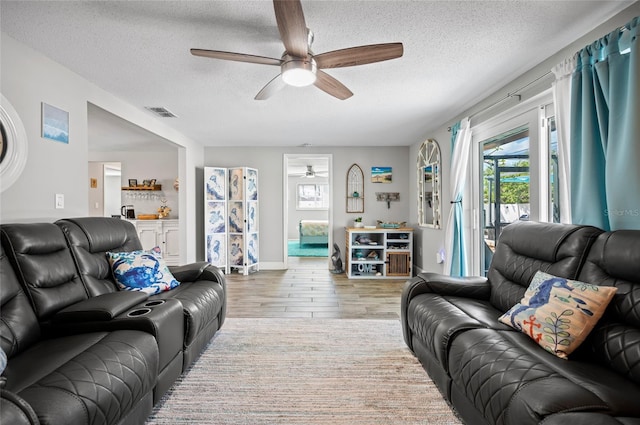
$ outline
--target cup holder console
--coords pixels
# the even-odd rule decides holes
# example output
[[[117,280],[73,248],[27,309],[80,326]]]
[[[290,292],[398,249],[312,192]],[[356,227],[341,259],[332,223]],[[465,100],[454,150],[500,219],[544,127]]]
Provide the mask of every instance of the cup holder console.
[[[150,308],[141,308],[134,310],[130,311],[127,315],[129,317],[138,317],[143,316],[151,312],[153,310]]]
[[[127,313],[127,317],[139,317],[144,316],[152,312],[153,308],[161,305],[165,304],[166,300],[157,299],[159,300],[153,300],[145,303],[131,311]]]

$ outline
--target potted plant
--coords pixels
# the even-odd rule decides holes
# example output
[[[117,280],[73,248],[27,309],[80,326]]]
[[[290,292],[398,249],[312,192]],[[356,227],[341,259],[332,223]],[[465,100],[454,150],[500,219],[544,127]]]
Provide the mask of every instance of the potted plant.
[[[358,217],[354,219],[354,227],[357,228],[363,228],[364,226],[362,222],[362,217]]]

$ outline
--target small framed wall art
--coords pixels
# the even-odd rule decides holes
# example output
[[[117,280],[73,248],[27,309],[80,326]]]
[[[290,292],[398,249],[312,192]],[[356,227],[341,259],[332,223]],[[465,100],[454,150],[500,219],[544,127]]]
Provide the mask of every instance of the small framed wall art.
[[[63,110],[42,102],[42,132],[41,137],[67,144],[69,143],[69,113]]]
[[[392,183],[392,167],[372,167],[371,172],[371,183]]]

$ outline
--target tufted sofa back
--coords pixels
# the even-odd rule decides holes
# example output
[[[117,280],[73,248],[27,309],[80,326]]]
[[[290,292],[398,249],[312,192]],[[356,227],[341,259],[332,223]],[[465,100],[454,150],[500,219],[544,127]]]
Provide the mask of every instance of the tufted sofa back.
[[[640,230],[620,230],[601,234],[594,244],[579,275],[578,280],[593,284],[617,287],[618,289],[606,312],[581,348],[589,351],[589,355],[597,362],[618,372],[640,385]]]
[[[39,322],[47,321],[53,314],[70,305],[88,298],[88,294],[78,274],[64,236],[60,228],[52,223],[31,223],[27,224],[6,224],[1,226],[0,230],[3,247],[19,281],[27,293]]]
[[[133,224],[125,220],[102,217],[83,217],[59,220],[56,223],[63,232],[68,241],[71,252],[76,263],[82,280],[91,296],[96,296],[106,293],[117,291],[106,255],[107,251],[124,252],[143,249],[141,245]]]
[[[535,274],[539,270],[561,277],[576,279],[579,271],[586,258],[586,254],[596,238],[602,231],[596,227],[524,221],[519,221],[505,227],[502,232],[487,275],[491,285],[490,303],[503,313],[520,301]]]
[[[27,295],[20,284],[2,246],[0,244],[0,282],[1,286],[0,295],[0,346],[9,358],[23,351],[40,338],[40,327]]]

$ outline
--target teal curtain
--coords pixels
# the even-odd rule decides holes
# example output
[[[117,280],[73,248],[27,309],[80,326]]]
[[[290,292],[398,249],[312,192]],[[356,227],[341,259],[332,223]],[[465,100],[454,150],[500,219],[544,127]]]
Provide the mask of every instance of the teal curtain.
[[[572,77],[570,132],[571,180],[571,209],[573,223],[594,225],[606,230],[627,229],[640,229],[640,50],[637,38],[640,17],[636,17],[622,30],[618,29],[582,49],[576,56],[576,68]]]

